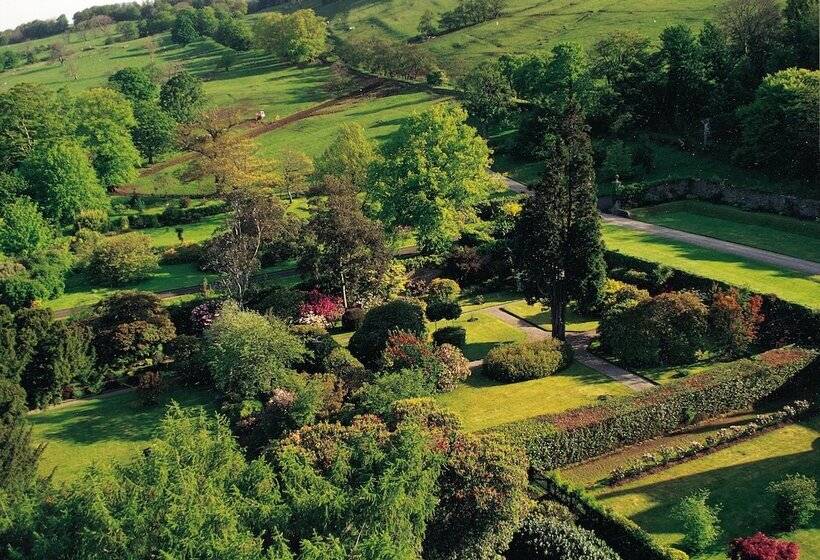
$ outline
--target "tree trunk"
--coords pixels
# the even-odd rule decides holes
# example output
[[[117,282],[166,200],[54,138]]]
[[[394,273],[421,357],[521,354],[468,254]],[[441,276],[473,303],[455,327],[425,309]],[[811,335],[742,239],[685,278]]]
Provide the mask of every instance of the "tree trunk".
[[[342,292],[344,309],[347,310],[348,308],[348,301],[347,296],[345,276],[343,271],[341,272],[340,272]]]
[[[565,340],[565,325],[566,303],[564,300],[562,286],[557,282],[553,287],[553,292],[551,300],[551,318],[552,334],[553,338],[560,340]]]

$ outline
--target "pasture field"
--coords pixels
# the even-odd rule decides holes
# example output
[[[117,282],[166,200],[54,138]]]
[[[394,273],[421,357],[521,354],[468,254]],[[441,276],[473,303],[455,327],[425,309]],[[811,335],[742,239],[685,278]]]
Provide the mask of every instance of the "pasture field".
[[[713,204],[694,200],[686,200],[630,210],[634,218],[645,222],[737,243],[820,263],[820,224],[779,215],[748,212],[730,206]]]
[[[606,396],[617,396],[630,394],[631,390],[624,385],[578,363],[573,363],[566,369],[554,375],[540,379],[510,383],[500,383],[485,377],[478,369],[463,383],[452,392],[436,395],[436,400],[459,416],[468,431],[486,430],[499,425],[542,415],[556,413],[585,405],[589,405]]]
[[[794,472],[816,477],[820,474],[820,417],[816,416],[810,419],[786,426],[690,461],[682,463],[616,487],[596,489],[592,492],[607,506],[633,520],[663,543],[673,545],[681,538],[676,522],[670,518],[670,510],[685,496],[699,489],[708,489],[711,493],[710,503],[723,505],[720,518],[723,529],[719,544],[705,554],[692,557],[701,560],[716,560],[723,558],[728,541],[735,537],[751,535],[757,531],[774,532],[772,503],[766,492],[768,484]],[[820,558],[820,520],[816,515],[813,527],[788,533],[781,536],[799,544],[802,558]]]
[[[102,464],[112,461],[126,461],[147,446],[168,404],[173,400],[185,407],[202,406],[212,410],[213,397],[207,392],[199,389],[178,387],[164,392],[158,405],[144,407],[134,391],[79,400],[29,414],[28,419],[32,426],[32,434],[35,441],[47,443],[39,468],[44,476],[53,472],[54,480],[58,482],[69,481],[80,476],[85,469],[96,462]]]
[[[760,293],[772,293],[785,300],[790,301],[815,309],[820,309],[820,278],[779,269],[769,265],[681,242],[669,240],[636,231],[603,223],[602,230],[607,248],[630,255],[653,261],[706,277],[725,282]]]

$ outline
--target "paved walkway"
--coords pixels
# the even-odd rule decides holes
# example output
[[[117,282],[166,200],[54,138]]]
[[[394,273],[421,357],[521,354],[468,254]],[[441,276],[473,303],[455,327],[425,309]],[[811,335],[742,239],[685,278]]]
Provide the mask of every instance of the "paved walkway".
[[[605,214],[602,215],[603,222],[643,232],[668,239],[685,242],[694,245],[738,256],[800,273],[812,275],[820,275],[820,263],[805,260],[731,242],[656,225],[628,218]]]
[[[628,218],[606,214],[601,214],[602,220],[606,223],[639,231],[665,238],[738,256],[784,269],[793,271],[803,274],[820,275],[820,263],[792,257],[769,251],[710,237],[656,225]],[[510,191],[525,195],[529,190],[527,186],[508,177],[501,176]]]
[[[586,348],[597,333],[593,330],[585,332],[567,332],[567,340],[574,350],[574,357],[578,362],[623,384],[637,392],[653,388],[655,384],[620,367],[590,353]],[[530,340],[542,340],[550,337],[551,333],[506,311],[500,305],[481,310],[504,322],[522,330]],[[471,368],[476,368],[482,364],[484,360],[476,360],[469,363]]]

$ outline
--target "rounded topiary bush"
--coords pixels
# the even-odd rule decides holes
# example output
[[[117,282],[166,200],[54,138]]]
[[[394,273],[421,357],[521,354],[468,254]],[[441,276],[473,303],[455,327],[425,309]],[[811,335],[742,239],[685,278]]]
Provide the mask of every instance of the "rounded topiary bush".
[[[426,310],[426,316],[430,321],[449,320],[454,320],[459,318],[462,312],[461,307],[458,302],[452,301],[432,301],[428,303]]]
[[[447,326],[438,329],[431,335],[436,345],[450,344],[461,349],[466,345],[466,330],[464,327],[456,326]]]
[[[365,315],[365,310],[362,308],[349,308],[342,314],[341,320],[342,328],[346,331],[355,331],[360,327]]]
[[[348,346],[350,352],[366,366],[370,368],[377,367],[380,361],[390,335],[395,332],[402,331],[426,338],[426,325],[424,308],[420,301],[409,299],[396,299],[385,304],[372,308],[366,314],[360,326],[352,336]]]
[[[494,348],[487,355],[484,362],[484,374],[491,378],[503,382],[513,382],[541,378],[552,375],[567,366],[572,361],[572,349],[567,343],[554,339],[549,338],[543,340],[511,344]]]

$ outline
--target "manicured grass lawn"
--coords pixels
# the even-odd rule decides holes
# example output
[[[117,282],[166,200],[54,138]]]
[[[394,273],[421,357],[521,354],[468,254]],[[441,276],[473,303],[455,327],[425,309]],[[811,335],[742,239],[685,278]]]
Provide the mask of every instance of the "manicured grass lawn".
[[[216,230],[224,226],[225,220],[225,213],[204,218],[197,222],[189,224],[182,224],[179,226],[172,226],[142,229],[137,231],[149,235],[152,239],[154,247],[161,248],[169,248],[180,244],[175,227],[183,227],[183,238],[185,243],[197,243],[211,238]]]
[[[435,396],[438,402],[458,414],[468,431],[484,430],[502,424],[545,414],[555,413],[593,403],[601,397],[607,395],[623,395],[631,393],[628,388],[578,363],[573,363],[570,367],[553,376],[536,380],[505,384],[496,382],[476,372],[452,392]]]
[[[211,409],[213,396],[202,390],[187,388],[172,388],[163,396],[160,404],[149,407],[142,406],[135,392],[85,399],[30,414],[28,418],[32,426],[33,436],[36,441],[47,443],[40,465],[40,472],[45,475],[54,472],[55,481],[68,481],[79,476],[85,468],[96,462],[125,461],[145,448],[165,411],[168,404],[173,400],[186,407],[201,406]]]
[[[445,326],[460,326],[465,328],[467,333],[467,341],[463,351],[469,361],[483,359],[489,351],[496,345],[525,340],[526,336],[522,331],[488,314],[478,311],[465,313],[456,321],[441,321],[428,325],[430,333]]]
[[[749,535],[759,530],[768,533],[773,530],[772,504],[765,491],[769,483],[792,473],[802,473],[817,478],[820,474],[820,417],[816,416],[812,419],[784,427],[692,461],[673,466],[663,471],[614,488],[608,488],[594,491],[604,504],[629,517],[664,543],[671,544],[677,543],[681,537],[678,526],[670,517],[670,510],[685,496],[699,489],[710,489],[712,496],[711,503],[722,503],[721,522],[724,530],[718,547],[697,558],[716,560],[724,558],[726,543],[732,538]],[[820,558],[820,519],[816,516],[813,528],[787,533],[784,537],[799,544],[802,558]]]
[[[729,206],[713,204],[692,200],[686,200],[631,210],[632,216],[639,220],[675,229],[712,237],[812,261],[820,262],[820,224],[783,216],[743,211]]]
[[[503,308],[513,314],[539,326],[546,330],[551,331],[551,311],[547,308],[542,308],[541,304],[529,305],[522,299],[503,305]],[[598,321],[580,316],[573,312],[567,311],[566,331],[577,331],[584,332],[597,328]]]
[[[631,255],[681,269],[692,273],[722,281],[760,293],[773,293],[782,299],[794,302],[816,309],[820,308],[820,278],[778,269],[772,266],[681,242],[665,239],[625,228],[604,224],[603,233],[607,247]]]

